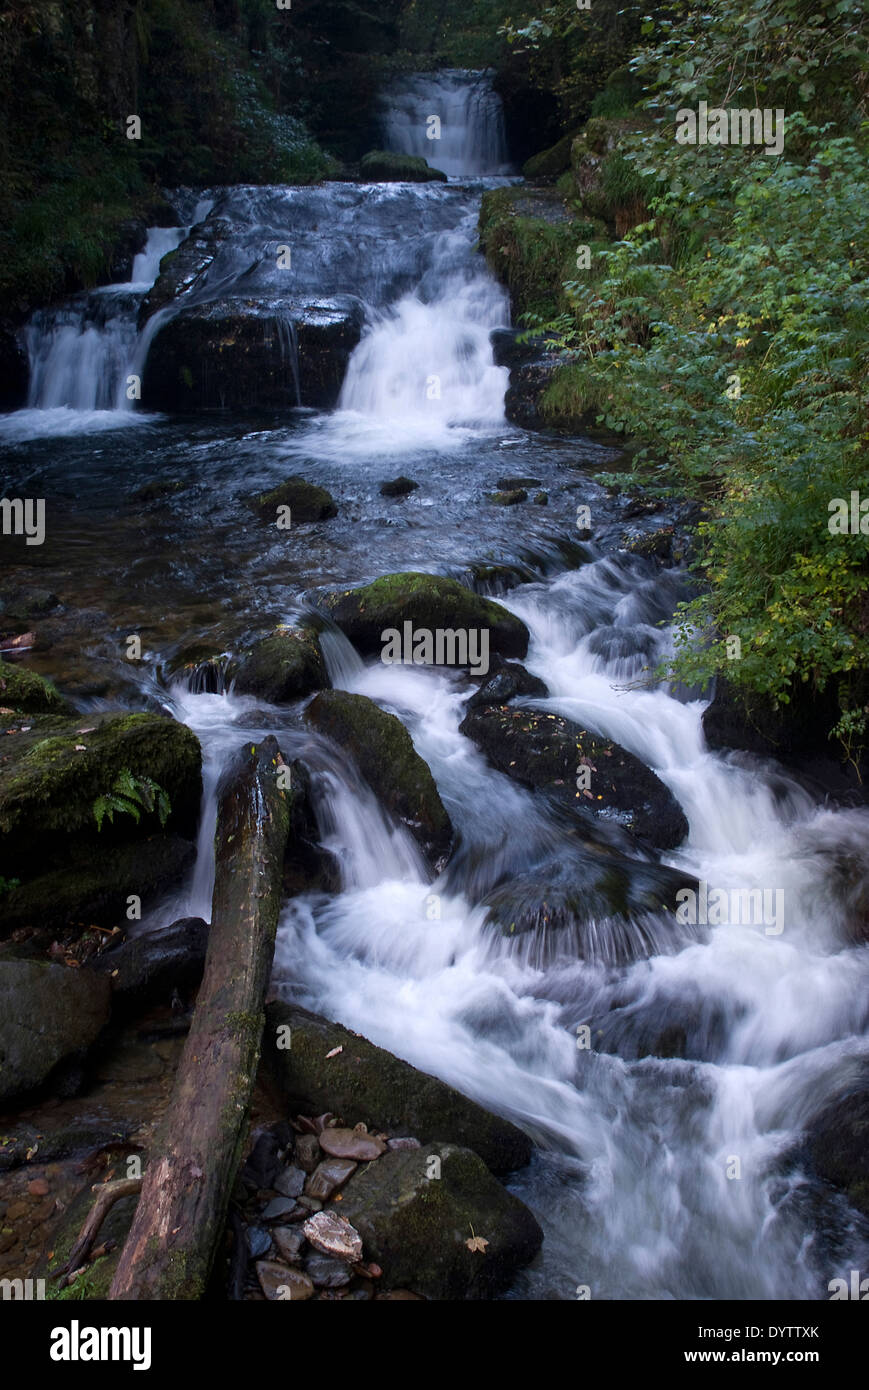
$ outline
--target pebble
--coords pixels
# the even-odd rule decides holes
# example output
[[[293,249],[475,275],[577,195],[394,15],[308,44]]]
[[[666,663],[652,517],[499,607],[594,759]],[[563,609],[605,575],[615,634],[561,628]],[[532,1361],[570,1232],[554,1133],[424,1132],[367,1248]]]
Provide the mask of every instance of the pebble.
[[[325,1254],[352,1262],[359,1261],[362,1256],[362,1238],[347,1219],[333,1212],[319,1212],[304,1223],[302,1229],[306,1238],[315,1249]]]
[[[352,1160],[333,1158],[322,1161],[305,1185],[305,1192],[310,1197],[324,1201],[328,1200],[334,1192],[344,1185],[351,1175],[357,1170],[358,1164]]]
[[[283,1259],[292,1265],[300,1258],[302,1250],[306,1243],[302,1230],[289,1227],[278,1227],[273,1229],[272,1234],[275,1243]]]
[[[299,1198],[299,1205],[310,1214],[316,1213],[322,1211],[322,1202],[318,1199],[308,1196],[303,1196]]]
[[[387,1140],[387,1146],[388,1150],[393,1151],[417,1150],[421,1148],[420,1141],[415,1138],[409,1137],[398,1137]]]
[[[380,1157],[386,1150],[386,1144],[375,1136],[362,1131],[338,1128],[324,1130],[319,1139],[321,1148],[328,1154],[334,1157],[364,1161],[371,1161]]]
[[[249,1226],[247,1230],[247,1239],[250,1258],[259,1259],[268,1253],[271,1247],[272,1239],[270,1233],[262,1227],[256,1226]]]
[[[304,1271],[316,1286],[320,1288],[340,1288],[349,1284],[351,1276],[346,1264],[342,1261],[322,1254],[314,1253],[309,1255],[304,1262]]]
[[[284,1197],[277,1197],[270,1201],[262,1214],[262,1219],[267,1220],[273,1220],[283,1216],[285,1218],[295,1211],[297,1204],[293,1199]]]
[[[303,1169],[305,1173],[311,1174],[315,1171],[322,1157],[322,1152],[317,1136],[313,1134],[305,1134],[298,1137],[296,1141],[295,1157],[297,1165]]]
[[[314,1286],[308,1276],[298,1270],[274,1261],[259,1261],[256,1265],[257,1277],[264,1294],[269,1301],[305,1301],[313,1296]]]
[[[290,1166],[283,1169],[274,1180],[273,1187],[275,1191],[285,1197],[295,1198],[301,1195],[305,1186],[305,1173],[301,1168]]]
[[[48,1195],[50,1190],[47,1182],[43,1179],[36,1179],[28,1184],[28,1191],[31,1196],[40,1197],[44,1197]]]

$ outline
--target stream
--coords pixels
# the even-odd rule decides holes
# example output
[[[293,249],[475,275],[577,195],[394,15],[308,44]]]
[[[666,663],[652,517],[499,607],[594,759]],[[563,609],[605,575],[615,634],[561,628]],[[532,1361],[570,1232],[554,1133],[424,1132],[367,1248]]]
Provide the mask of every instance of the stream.
[[[142,929],[188,915],[210,916],[217,779],[243,741],[275,732],[286,757],[302,756],[311,770],[321,839],[341,863],[342,891],[296,897],[282,911],[271,988],[363,1034],[515,1121],[540,1144],[531,1165],[509,1183],[545,1228],[543,1254],[517,1278],[510,1299],[599,1299],[820,1299],[834,1275],[869,1267],[869,1234],[850,1207],[806,1174],[799,1150],[802,1129],[869,1057],[869,949],[849,943],[846,902],[833,886],[837,855],[865,855],[867,813],[823,809],[780,767],[706,749],[697,694],[642,679],[669,649],[674,606],[688,593],[686,575],[619,548],[619,504],[592,477],[618,464],[618,451],[590,439],[538,435],[508,424],[503,410],[509,372],[495,362],[489,334],[509,325],[509,300],[474,247],[481,192],[511,176],[497,100],[481,75],[449,72],[396,84],[383,97],[388,148],[426,156],[449,183],[208,190],[184,203],[185,228],[153,230],[128,285],[109,286],[35,315],[28,329],[32,389],[27,409],[0,418],[7,496],[45,497],[49,545],[17,553],[16,575],[59,594],[67,608],[31,661],[88,709],[166,708],[203,742],[205,791],[197,861],[190,882],[151,912]],[[472,686],[460,672],[363,661],[336,629],[323,641],[332,686],[369,696],[401,719],[435,778],[460,848],[433,884],[410,834],[394,824],[336,747],[304,728],[298,707],[273,708],[230,690],[204,691],[178,672],[191,651],[227,652],[310,609],[319,590],[405,569],[448,573],[470,584],[480,563],[510,566],[515,581],[485,589],[526,622],[532,637],[526,667],[548,685],[550,698],[531,702],[615,740],[656,771],[685,809],[690,837],[664,861],[712,885],[780,894],[782,922],[712,926],[687,938],[660,921],[653,946],[616,937],[605,922],[583,960],[556,931],[508,940],[489,922],[481,900],[493,884],[572,851],[563,826],[544,802],[494,770],[458,728]],[[125,398],[124,382],[146,359],[137,315],[166,251],[213,216],[229,220],[234,233],[195,293],[278,294],[275,263],[252,252],[291,233],[298,291],[354,296],[364,304],[366,329],[350,360],[337,409],[175,416],[146,413]],[[266,536],[246,500],[295,472],[332,492],[338,517]],[[547,506],[495,507],[486,500],[502,476],[531,475],[548,496]],[[684,1029],[689,1060],[646,1055],[648,1042],[669,1027]],[[379,495],[379,483],[403,473],[421,486],[400,502]],[[577,540],[578,505],[591,506],[595,541]],[[442,113],[443,147],[425,137],[428,113]],[[127,634],[142,634],[144,661],[123,659]],[[297,370],[288,332],[286,373]]]

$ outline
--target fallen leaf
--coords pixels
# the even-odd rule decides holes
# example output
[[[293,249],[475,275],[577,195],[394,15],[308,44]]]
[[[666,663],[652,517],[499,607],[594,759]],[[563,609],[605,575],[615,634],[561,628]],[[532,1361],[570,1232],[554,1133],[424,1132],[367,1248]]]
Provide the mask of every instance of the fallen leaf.
[[[476,1252],[485,1253],[487,1247],[489,1243],[487,1239],[477,1236],[473,1236],[464,1243],[471,1252]]]

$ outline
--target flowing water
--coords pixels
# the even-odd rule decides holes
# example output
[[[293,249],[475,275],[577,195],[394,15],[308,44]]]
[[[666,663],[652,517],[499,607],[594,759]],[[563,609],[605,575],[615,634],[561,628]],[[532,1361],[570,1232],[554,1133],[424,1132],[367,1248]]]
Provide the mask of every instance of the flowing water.
[[[295,294],[354,295],[365,304],[366,325],[335,411],[164,419],[130,410],[117,394],[129,364],[144,356],[133,313],[171,236],[153,240],[131,283],[36,317],[28,330],[33,379],[30,409],[4,419],[6,494],[46,497],[48,538],[43,551],[20,549],[12,578],[53,589],[64,606],[42,626],[34,662],[91,707],[164,706],[198,732],[205,754],[203,818],[194,878],[149,920],[210,913],[216,780],[244,740],[276,732],[286,757],[302,756],[311,769],[320,834],[341,865],[342,891],[297,897],[282,912],[272,987],[357,1030],[518,1122],[540,1143],[535,1160],[511,1185],[533,1207],[547,1234],[542,1256],[518,1279],[510,1297],[570,1300],[586,1285],[595,1299],[823,1299],[829,1278],[867,1266],[867,1228],[805,1172],[798,1144],[805,1125],[869,1057],[869,949],[849,943],[849,904],[835,872],[844,855],[866,872],[866,813],[823,810],[780,768],[710,753],[703,740],[700,699],[643,680],[672,640],[667,625],[686,588],[683,576],[619,549],[619,503],[590,481],[616,454],[597,442],[532,435],[505,422],[506,370],[495,365],[489,332],[508,323],[508,302],[473,249],[480,189],[506,171],[498,104],[478,73],[408,81],[387,96],[386,134],[393,148],[423,154],[427,117],[441,113],[441,152],[429,161],[452,175],[450,184],[219,190],[211,213],[233,229],[193,294],[288,296],[269,252],[292,229]],[[338,750],[303,727],[298,707],[279,709],[172,675],[191,643],[208,652],[236,651],[254,634],[302,612],[323,585],[348,585],[399,569],[441,570],[474,584],[473,562],[507,565],[512,579],[488,584],[533,634],[527,665],[551,691],[542,705],[616,740],[657,771],[685,809],[691,834],[667,862],[715,886],[766,890],[784,908],[779,919],[678,933],[672,920],[596,923],[582,960],[570,935],[506,939],[487,921],[484,894],[520,873],[576,853],[562,818],[492,768],[458,729],[470,685],[455,672],[363,662],[337,631],[323,640],[333,685],[370,696],[402,719],[436,780],[460,844],[441,878],[432,883],[413,841],[387,815]],[[296,471],[333,491],[339,517],[276,537],[259,525],[244,499]],[[546,507],[495,508],[485,500],[503,474],[533,475],[550,496]],[[422,485],[401,503],[381,498],[378,482],[401,471]],[[679,1028],[688,1060],[647,1055],[653,1038]],[[596,544],[579,546],[573,524],[579,502],[592,506]],[[127,633],[143,634],[146,660],[134,669],[122,659]]]

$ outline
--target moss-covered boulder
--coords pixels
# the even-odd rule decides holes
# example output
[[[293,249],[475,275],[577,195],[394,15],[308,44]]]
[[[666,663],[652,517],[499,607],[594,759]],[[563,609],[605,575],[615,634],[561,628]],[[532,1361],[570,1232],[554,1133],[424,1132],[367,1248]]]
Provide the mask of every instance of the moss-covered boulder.
[[[430,769],[414,748],[410,735],[397,717],[382,710],[367,697],[340,691],[324,691],[315,697],[306,710],[306,721],[349,752],[361,774],[390,814],[411,832],[424,851],[430,863],[438,870],[449,856],[453,832]]]
[[[524,623],[500,605],[465,588],[455,580],[443,576],[414,572],[406,572],[385,576],[364,587],[327,594],[320,602],[345,635],[364,653],[381,654],[384,644],[382,634],[387,629],[403,630],[403,624],[410,621],[414,628],[434,632],[438,630],[488,630],[490,654],[522,658],[527,652],[529,633]]]
[[[337,515],[337,507],[333,498],[327,490],[309,482],[299,475],[294,475],[270,490],[259,494],[252,503],[263,519],[274,522],[282,515],[280,509],[290,507],[290,525],[300,522],[313,522],[328,519]]]
[[[417,1150],[390,1152],[355,1177],[345,1190],[340,1210],[362,1237],[364,1255],[382,1267],[385,1286],[406,1288],[435,1300],[488,1300],[508,1288],[517,1272],[534,1258],[543,1241],[543,1233],[533,1214],[495,1179],[474,1152],[448,1144],[434,1143]]]
[[[1,959],[0,964],[0,1105],[42,1084],[62,1061],[85,1054],[109,1019],[111,990],[107,979],[58,965],[29,960]]]
[[[860,1084],[831,1102],[809,1128],[808,1147],[811,1166],[818,1175],[844,1192],[851,1204],[869,1219],[869,1071],[865,1071]]]
[[[611,824],[616,823],[660,850],[678,846],[688,834],[688,823],[676,799],[656,774],[621,746],[551,712],[504,705],[489,705],[470,709],[459,730],[474,741],[497,769],[532,790],[545,792],[572,809]]]
[[[379,150],[374,150],[365,155],[360,162],[360,175],[364,181],[377,182],[429,182],[433,181],[448,182],[448,176],[443,172],[430,166],[423,157]]]
[[[571,167],[571,148],[575,134],[569,133],[551,146],[530,157],[522,167],[523,176],[528,179],[556,177]]]
[[[49,682],[34,672],[8,661],[0,659],[0,707],[17,712],[58,714],[69,711],[69,706]]]
[[[505,1173],[528,1164],[532,1151],[531,1139],[510,1122],[488,1111],[447,1084],[378,1047],[360,1035],[295,1005],[275,1001],[267,1007],[263,1055],[269,1070],[295,1113],[316,1114],[332,1111],[349,1127],[361,1122],[394,1135],[412,1135],[422,1141],[446,1140],[472,1149],[494,1172]],[[290,1048],[282,1042],[289,1027]]]
[[[635,165],[626,160],[619,150],[619,142],[623,135],[644,122],[636,116],[612,117],[596,116],[591,119],[571,144],[571,163],[575,193],[588,217],[603,220],[612,236],[620,237],[647,216],[647,199],[651,189],[650,181],[639,174]]]
[[[278,628],[275,632],[256,643],[242,659],[235,673],[234,688],[237,693],[249,694],[274,704],[291,701],[331,685],[316,632],[304,626]]]

